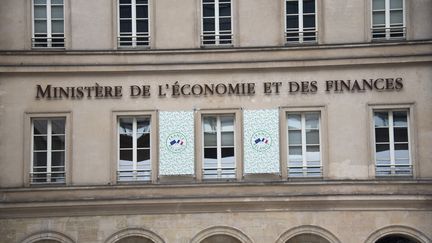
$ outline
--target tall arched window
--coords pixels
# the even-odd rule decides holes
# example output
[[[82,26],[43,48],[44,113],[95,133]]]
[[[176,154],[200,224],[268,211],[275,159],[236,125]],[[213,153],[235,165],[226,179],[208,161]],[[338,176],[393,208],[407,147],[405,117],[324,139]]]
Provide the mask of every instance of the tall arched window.
[[[419,241],[410,237],[402,235],[387,235],[377,240],[375,243],[420,243]]]
[[[213,235],[208,237],[201,241],[201,243],[241,243],[241,241],[233,237],[228,235],[218,234],[217,235]]]
[[[289,239],[286,243],[306,243],[304,242],[311,243],[330,243],[329,241],[322,237],[318,235],[314,234],[305,233],[303,234],[297,235]]]

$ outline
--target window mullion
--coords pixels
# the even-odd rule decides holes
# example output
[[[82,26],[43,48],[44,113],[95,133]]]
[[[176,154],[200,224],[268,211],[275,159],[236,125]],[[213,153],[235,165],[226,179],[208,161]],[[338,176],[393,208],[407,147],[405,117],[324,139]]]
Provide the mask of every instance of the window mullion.
[[[303,174],[306,175],[307,175],[307,168],[306,151],[306,130],[305,119],[305,115],[303,112],[301,115],[301,128],[302,146],[302,156],[303,162],[302,160],[303,168]]]
[[[390,26],[390,0],[385,0],[385,27],[386,39],[389,39],[390,37],[390,28],[389,30]]]
[[[52,26],[51,9],[51,0],[47,0],[46,4],[47,18],[47,47],[52,47]]]
[[[303,41],[303,0],[298,0],[298,8],[299,24],[299,42],[302,43]]]
[[[215,31],[215,40],[217,45],[220,44],[220,39],[219,35],[220,33],[219,26],[219,17],[220,19],[219,12],[219,0],[215,0]]]
[[[388,114],[389,118],[389,133],[390,151],[390,158],[391,172],[392,174],[395,173],[395,154],[394,137],[393,118],[393,112],[391,111],[390,110]]]
[[[137,162],[137,121],[136,117],[133,118],[132,131],[132,141],[133,146],[132,150],[133,154],[133,177],[136,178]]]
[[[220,118],[221,117],[217,116],[217,127],[216,125],[217,133],[217,170],[218,178],[220,178],[222,174],[222,169],[221,160],[222,156],[221,141],[221,125]]]
[[[137,33],[136,28],[136,0],[132,0],[131,3],[131,8],[132,12],[131,14],[132,20],[131,18],[132,26],[132,46],[135,47],[136,47],[137,42],[136,44],[137,39],[136,37]]]
[[[48,118],[47,127],[48,125],[47,130],[47,179],[46,177],[47,182],[51,182],[51,176],[52,154],[51,155],[52,147],[52,120]]]

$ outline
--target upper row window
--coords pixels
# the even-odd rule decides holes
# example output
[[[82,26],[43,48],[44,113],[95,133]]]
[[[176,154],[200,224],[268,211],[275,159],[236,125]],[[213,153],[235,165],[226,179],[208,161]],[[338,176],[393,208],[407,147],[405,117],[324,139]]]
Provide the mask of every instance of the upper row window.
[[[33,27],[32,48],[65,48],[64,19],[64,0],[33,0]],[[150,47],[150,27],[149,0],[118,0],[118,34],[117,39],[118,47]],[[201,9],[202,16],[201,20],[201,46],[233,46],[233,11],[232,0],[202,0]],[[285,0],[285,40],[286,44],[316,43],[318,38],[317,17],[317,0]],[[405,0],[372,0],[372,30],[372,40],[404,39],[406,35],[405,14]]]

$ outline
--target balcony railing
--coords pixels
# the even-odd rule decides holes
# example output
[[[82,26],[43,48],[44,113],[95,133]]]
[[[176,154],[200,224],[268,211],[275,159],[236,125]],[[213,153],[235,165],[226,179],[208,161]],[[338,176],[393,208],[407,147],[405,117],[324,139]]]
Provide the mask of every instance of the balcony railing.
[[[316,43],[317,41],[317,37],[318,31],[314,29],[310,29],[312,30],[305,30],[301,31],[295,30],[287,30],[285,33],[286,44],[292,44],[311,43]]]
[[[141,35],[135,35],[137,36],[129,35],[121,35],[117,37],[117,41],[119,49],[120,48],[128,48],[135,47],[142,48],[149,47],[150,43],[150,37],[148,34],[145,34]]]
[[[371,29],[372,35],[372,39],[375,40],[383,40],[400,39],[404,39],[406,36],[406,27],[399,26],[395,26],[393,27],[388,27],[390,28],[382,27],[374,27]]]
[[[225,33],[217,34],[209,33],[205,33],[201,35],[201,45],[204,46],[232,46],[232,42],[233,36],[231,33]]]
[[[412,165],[408,164],[398,164],[396,165],[376,165],[376,176],[411,176],[412,174]]]
[[[65,46],[65,40],[64,36],[54,37],[54,36],[49,38],[47,37],[33,37],[32,40],[32,48],[64,48]]]
[[[121,170],[117,171],[117,181],[120,182],[126,182],[145,181],[150,181],[151,179],[151,170],[149,169],[141,169],[139,170]]]

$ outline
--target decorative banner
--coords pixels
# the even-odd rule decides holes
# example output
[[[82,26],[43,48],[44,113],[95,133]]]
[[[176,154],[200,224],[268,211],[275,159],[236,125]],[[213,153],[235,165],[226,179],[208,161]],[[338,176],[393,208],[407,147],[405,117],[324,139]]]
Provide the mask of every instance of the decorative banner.
[[[279,154],[279,113],[277,109],[270,110],[244,110],[244,174],[261,173],[279,173],[280,166],[279,165],[280,161]]]
[[[159,173],[161,175],[194,175],[194,113],[191,111],[184,111],[182,112],[159,112],[159,148],[160,152],[159,157],[160,164]]]

